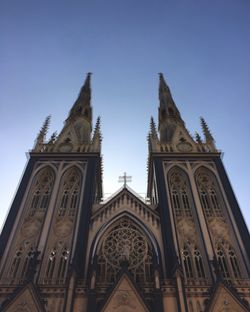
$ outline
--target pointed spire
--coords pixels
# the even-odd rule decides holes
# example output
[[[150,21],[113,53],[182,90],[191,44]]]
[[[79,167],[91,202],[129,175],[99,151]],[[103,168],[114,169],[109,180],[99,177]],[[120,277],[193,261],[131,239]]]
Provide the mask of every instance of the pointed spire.
[[[91,122],[92,118],[91,101],[91,73],[87,73],[87,76],[83,85],[79,93],[78,97],[70,111],[69,116],[67,120],[68,120],[78,115],[82,115],[86,117],[85,118]]]
[[[159,94],[163,93],[164,92],[169,95],[169,96],[172,100],[172,96],[169,88],[166,82],[162,73],[159,73]]]
[[[208,126],[203,117],[200,117],[201,124],[203,132],[204,135],[207,143],[214,142],[214,139],[210,131]]]
[[[49,126],[51,118],[51,115],[50,115],[48,116],[47,116],[43,124],[37,137],[34,149],[36,149],[41,145],[45,143],[45,138],[48,131]]]
[[[151,117],[150,126],[150,133],[152,136],[152,137],[157,139],[158,141],[158,136],[156,128],[156,125],[154,121],[153,117]]]
[[[162,115],[164,115],[161,117],[175,117],[181,120],[182,122],[181,117],[179,111],[172,97],[171,92],[166,82],[162,73],[159,73],[159,93],[160,107],[163,113]]]
[[[101,132],[100,123],[101,119],[100,121],[100,116],[98,116],[94,131],[92,142],[92,143],[94,147],[94,149],[100,150],[101,146],[102,137]]]
[[[78,97],[77,101],[85,101],[87,98],[88,102],[86,104],[90,105],[91,93],[91,87],[90,83],[91,81],[91,77],[92,73],[88,72],[90,73],[87,73],[87,76],[85,80],[84,84],[81,89]]]

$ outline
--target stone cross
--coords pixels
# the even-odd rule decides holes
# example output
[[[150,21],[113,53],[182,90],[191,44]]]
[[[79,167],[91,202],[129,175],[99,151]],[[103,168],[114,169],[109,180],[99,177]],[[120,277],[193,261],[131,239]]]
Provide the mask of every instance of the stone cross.
[[[127,183],[132,181],[132,176],[127,176],[126,172],[125,171],[123,176],[119,176],[119,178],[118,182],[123,183],[124,183],[124,187],[126,187]]]

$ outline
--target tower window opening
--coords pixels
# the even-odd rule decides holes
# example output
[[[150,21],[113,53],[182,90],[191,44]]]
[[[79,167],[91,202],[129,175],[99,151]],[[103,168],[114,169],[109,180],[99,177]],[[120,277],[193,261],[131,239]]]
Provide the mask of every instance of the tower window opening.
[[[228,255],[229,253],[229,258],[232,270],[233,273],[235,278],[241,278],[241,275],[237,259],[236,255],[233,249],[230,246],[229,250]]]
[[[40,198],[41,195],[40,190],[38,190],[34,193],[32,201],[31,208],[33,210],[37,209]]]
[[[48,262],[46,272],[46,277],[50,279],[52,279],[55,267],[56,257],[56,249],[53,249],[50,254],[48,260]]]
[[[230,276],[224,253],[221,247],[218,247],[216,253],[217,254],[217,258],[219,269],[221,273],[224,278],[229,278]]]
[[[67,264],[69,256],[69,250],[65,248],[62,252],[61,254],[59,266],[58,271],[58,278],[60,279],[64,279],[65,277]]]
[[[79,172],[76,168],[70,168],[63,177],[61,189],[61,193],[62,195],[59,208],[58,209],[58,215],[62,217],[66,215],[70,216],[74,216],[76,211],[77,206],[79,201],[79,193],[81,180]]]
[[[210,216],[212,215],[211,210],[209,204],[208,197],[206,191],[202,190],[200,193],[201,197],[201,200],[202,206],[205,212],[206,216]]]
[[[33,216],[36,212],[43,212],[43,213],[47,210],[49,203],[51,195],[54,179],[51,169],[47,168],[41,171],[36,178],[36,181],[34,186],[33,187],[32,191],[32,195],[29,213],[29,216]]]
[[[198,173],[196,175],[196,180],[202,206],[203,209],[206,217],[221,217],[223,216],[221,207],[222,201],[220,200],[221,196],[219,189],[218,183],[217,183],[216,179],[212,173],[209,173],[209,170],[202,168],[203,169],[199,169]]]
[[[188,196],[186,192],[187,191],[182,191],[182,199],[184,211],[184,215],[186,216],[190,216],[192,215],[191,212],[189,203]]]
[[[205,278],[205,274],[202,258],[200,251],[196,248],[195,247],[194,253],[194,257],[195,265],[197,273],[197,276],[200,278]]]
[[[190,198],[190,194],[191,194],[186,174],[179,169],[175,168],[170,176],[169,182],[170,186],[172,201],[173,208],[175,216],[191,217],[192,215],[191,207],[192,199]]]
[[[214,211],[214,215],[220,217],[222,216],[221,210],[219,204],[218,200],[217,195],[214,189],[213,189],[211,190],[210,191],[210,195],[212,206]]]
[[[181,208],[180,204],[179,195],[177,191],[172,191],[173,204],[175,213],[177,216],[181,216]]]
[[[187,249],[186,245],[182,251],[182,256],[185,272],[187,278],[191,278],[195,277],[193,275],[192,265],[190,256],[188,248]]]
[[[22,249],[20,248],[16,253],[14,257],[13,263],[12,263],[10,271],[10,276],[11,278],[15,278],[17,277],[17,273],[19,269],[21,261],[22,253]]]
[[[23,277],[24,279],[27,272],[28,272],[31,259],[33,255],[33,248],[31,248],[31,249],[27,254],[25,258],[22,270],[20,277],[21,278],[23,279]]]

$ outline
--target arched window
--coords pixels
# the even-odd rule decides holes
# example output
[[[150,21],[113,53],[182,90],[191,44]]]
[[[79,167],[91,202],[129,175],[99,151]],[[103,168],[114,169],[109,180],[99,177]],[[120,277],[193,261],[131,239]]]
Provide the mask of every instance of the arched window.
[[[183,267],[184,265],[185,274],[187,278],[193,278],[194,276],[193,274],[192,263],[189,250],[187,246],[185,245],[181,253],[182,253]]]
[[[73,168],[69,169],[64,175],[62,179],[60,190],[61,198],[59,198],[59,200],[58,215],[63,217],[67,214],[69,216],[74,216],[79,202],[80,189],[81,183],[81,176],[79,171],[77,168],[73,167]]]
[[[144,233],[137,226],[132,220],[127,217],[124,217],[119,220],[109,229],[107,231],[99,244],[97,254],[97,263],[98,267],[97,274],[97,283],[103,287],[111,285],[117,278],[117,276],[124,263],[127,263],[128,269],[135,281],[141,286],[150,284],[154,285],[153,258],[153,252],[152,247]]]
[[[196,271],[198,278],[205,278],[205,274],[202,258],[201,254],[197,247],[195,247],[194,252],[194,260]]]
[[[54,175],[52,169],[48,167],[46,167],[39,172],[35,178],[34,182],[31,188],[31,195],[29,211],[29,216],[33,216],[36,213],[42,213],[46,212],[47,209],[49,204],[50,198],[52,192],[54,181]]]
[[[25,278],[27,273],[28,273],[29,267],[31,260],[34,256],[34,249],[31,247],[29,251],[27,253],[24,260],[20,277],[21,279]]]
[[[64,248],[61,253],[59,265],[58,270],[58,275],[57,273],[58,279],[64,279],[65,277],[66,271],[69,255],[69,250],[66,248]]]
[[[207,217],[222,217],[222,211],[221,207],[222,203],[219,187],[215,177],[208,169],[204,168],[199,168],[196,173],[196,181],[201,202],[204,212]]]
[[[48,261],[46,271],[46,277],[47,279],[51,279],[53,278],[54,268],[55,270],[56,256],[57,252],[55,248],[50,252],[48,259]]]
[[[186,217],[190,217],[192,216],[191,207],[192,201],[191,192],[188,181],[188,177],[187,176],[181,169],[177,168],[174,168],[170,171],[169,176],[169,184],[172,202],[174,214],[178,217],[182,216]]]
[[[229,247],[228,253],[231,267],[232,271],[233,274],[235,278],[241,278],[241,275],[237,259],[235,252],[232,247]]]
[[[220,246],[218,246],[216,252],[218,264],[220,273],[221,273],[223,278],[228,278],[230,277],[227,263],[225,254],[223,248]]]
[[[10,276],[11,278],[15,278],[17,277],[20,266],[23,253],[23,252],[22,248],[21,248],[17,250],[14,257],[10,270]]]

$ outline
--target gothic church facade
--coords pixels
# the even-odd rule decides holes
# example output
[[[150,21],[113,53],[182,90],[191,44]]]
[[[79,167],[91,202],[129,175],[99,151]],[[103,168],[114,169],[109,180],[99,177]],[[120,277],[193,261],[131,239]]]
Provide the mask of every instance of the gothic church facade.
[[[48,141],[46,135],[50,121],[48,117],[40,131],[1,234],[0,247],[0,310],[13,312],[22,311],[40,312],[44,311],[57,312],[129,312],[135,311],[146,312],[155,311],[159,312],[250,311],[250,244],[249,233],[221,160],[221,154],[217,149],[210,131],[205,121],[201,118],[204,140],[197,133],[194,139],[189,133],[162,74],[160,74],[159,89],[158,130],[152,118],[148,140],[148,185],[147,194],[149,201],[145,201],[126,185],[106,201],[102,201],[102,171],[100,118],[92,130],[92,116],[90,75],[89,73],[59,136],[54,133]]]

